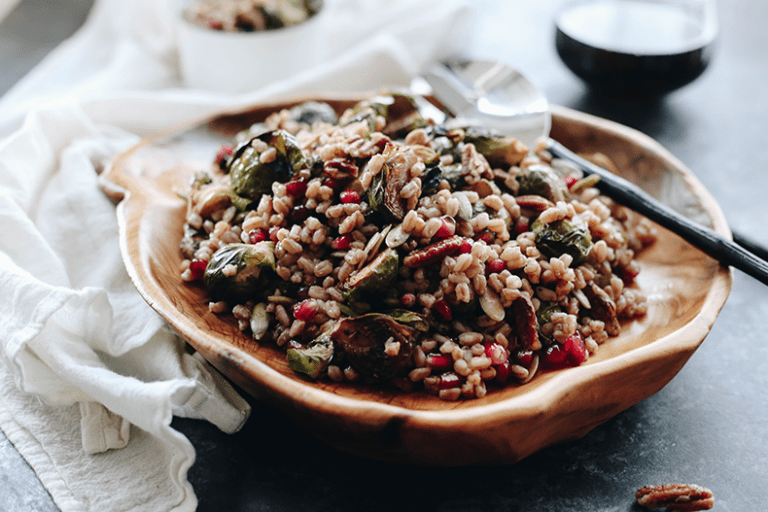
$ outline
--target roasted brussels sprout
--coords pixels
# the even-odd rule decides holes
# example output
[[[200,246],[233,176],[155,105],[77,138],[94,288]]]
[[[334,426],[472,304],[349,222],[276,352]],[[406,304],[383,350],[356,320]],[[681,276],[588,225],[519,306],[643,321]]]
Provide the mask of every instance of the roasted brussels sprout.
[[[262,288],[259,284],[259,279],[262,269],[275,270],[274,242],[260,242],[256,244],[227,244],[217,250],[208,263],[204,275],[204,284],[213,301],[224,301],[234,303],[244,301],[253,296]]]
[[[289,118],[293,121],[311,125],[317,122],[322,122],[330,124],[336,124],[338,118],[336,113],[332,107],[326,103],[322,102],[309,101],[296,106],[290,109],[289,114]]]
[[[470,126],[465,129],[464,143],[473,143],[479,153],[483,155],[492,167],[506,170],[515,165],[519,164],[527,154],[528,148],[520,141],[512,137],[503,135],[491,130]]]
[[[521,173],[516,177],[519,184],[519,195],[538,195],[544,197],[552,202],[563,201],[567,193],[567,188],[563,179],[558,176],[552,169],[547,166],[535,164],[523,169]]]
[[[289,365],[292,370],[306,375],[313,379],[317,379],[328,366],[333,357],[334,351],[334,343],[329,333],[325,332],[309,343],[306,348],[291,348],[287,350],[287,358]]]
[[[380,253],[369,263],[364,267],[352,275],[342,286],[344,296],[354,309],[354,302],[360,300],[365,293],[374,292],[378,292],[385,288],[394,278],[397,274],[399,269],[399,257],[396,250],[389,248]]]
[[[367,192],[367,201],[372,210],[382,215],[387,222],[402,221],[405,216],[407,207],[407,199],[401,197],[400,192],[410,178],[409,170],[416,162],[416,156],[411,152],[399,152],[392,156],[384,163],[383,170],[373,180]]]
[[[302,151],[294,137],[287,132],[279,130],[264,133],[240,144],[235,151],[229,168],[232,192],[238,196],[248,200],[258,200],[262,194],[271,192],[271,188],[274,181],[284,183],[290,180],[293,174],[305,166],[306,162]],[[253,140],[260,140],[276,150],[275,158],[261,159],[261,153],[254,147]]]
[[[533,224],[532,228],[537,246],[546,256],[557,257],[564,253],[570,254],[573,258],[575,266],[582,263],[588,255],[592,245],[590,232],[586,225],[572,223],[564,219],[559,221],[546,224],[537,219]]]
[[[398,322],[390,315],[378,313],[371,313],[366,315],[340,320],[330,332],[330,336],[344,352],[351,366],[362,375],[377,380],[387,380],[397,375],[400,370],[409,364],[413,345],[419,331],[412,323],[406,324]]]

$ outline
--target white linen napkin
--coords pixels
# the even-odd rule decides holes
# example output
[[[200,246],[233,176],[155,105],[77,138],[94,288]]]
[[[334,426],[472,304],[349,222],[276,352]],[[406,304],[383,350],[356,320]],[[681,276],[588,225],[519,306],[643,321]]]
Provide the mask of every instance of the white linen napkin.
[[[212,367],[190,351],[135,291],[122,265],[113,203],[98,189],[98,175],[108,159],[138,141],[140,137],[226,107],[245,105],[275,95],[335,91],[374,91],[388,86],[407,85],[423,64],[459,50],[470,10],[465,0],[395,0],[384,3],[361,0],[326,0],[327,55],[322,64],[248,94],[232,96],[180,87],[171,0],[98,0],[84,27],[56,50],[0,100],[0,400],[0,427],[37,473],[61,510],[195,510],[197,502],[186,475],[194,459],[194,448],[184,436],[170,427],[172,415],[206,419],[228,433],[240,428],[250,412],[248,405]]]

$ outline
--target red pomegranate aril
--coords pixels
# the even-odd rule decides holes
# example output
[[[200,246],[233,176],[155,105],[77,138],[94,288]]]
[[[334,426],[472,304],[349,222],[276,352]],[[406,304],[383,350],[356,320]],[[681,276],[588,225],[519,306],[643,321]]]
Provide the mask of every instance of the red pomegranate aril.
[[[568,175],[562,176],[565,183],[569,190],[578,180],[574,176]]]
[[[508,355],[506,349],[500,344],[496,342],[485,342],[484,345],[485,351],[485,355],[490,358],[493,365],[500,365],[508,360]]]
[[[341,186],[341,182],[334,178],[328,177],[324,180],[324,184],[335,191],[339,189]]]
[[[472,241],[469,239],[465,239],[459,249],[459,253],[462,254],[467,254],[471,253],[473,245]]]
[[[198,280],[202,280],[204,278],[204,274],[207,267],[208,261],[204,260],[194,259],[190,262],[189,269],[194,279]]]
[[[509,378],[511,371],[511,364],[509,361],[505,361],[505,362],[496,366],[496,376],[494,377],[494,381],[500,384],[506,383]]]
[[[563,345],[563,349],[566,354],[568,362],[575,366],[579,365],[586,361],[587,357],[587,351],[586,346],[581,336],[578,332],[576,332],[568,337]]]
[[[255,244],[260,242],[265,241],[269,238],[267,231],[261,228],[260,228],[249,231],[248,237],[249,235],[249,240],[251,244]]]
[[[532,350],[524,349],[519,349],[515,354],[515,359],[522,365],[526,367],[530,366],[533,361],[534,354]]]
[[[306,182],[299,180],[291,181],[286,184],[286,190],[287,194],[296,199],[303,197],[305,195],[307,188]]]
[[[528,219],[524,217],[520,217],[517,222],[516,226],[516,230],[517,234],[521,234],[526,232],[529,231],[529,221]]]
[[[453,357],[449,354],[428,354],[427,357],[427,365],[434,370],[440,371],[452,369],[453,367]]]
[[[407,293],[403,294],[400,300],[401,304],[406,307],[412,307],[416,302],[416,297],[414,294],[410,293]]]
[[[312,320],[319,309],[318,304],[313,300],[304,300],[294,306],[293,310],[294,318],[301,321],[307,322]]]
[[[293,208],[290,213],[289,217],[292,223],[296,224],[300,224],[309,217],[310,213],[309,209],[302,205],[298,205]]]
[[[343,204],[358,204],[362,201],[358,193],[352,190],[345,190],[340,193],[340,199]]]
[[[275,242],[275,243],[278,241],[277,234],[279,232],[280,228],[276,226],[271,228],[270,228],[268,233],[270,241]]]
[[[559,344],[553,344],[546,349],[543,358],[543,363],[546,368],[553,369],[560,369],[569,366],[568,357],[567,353]]]
[[[492,242],[494,234],[487,230],[482,232],[475,238],[479,241],[486,242],[484,243],[489,244]]]
[[[353,238],[349,235],[341,235],[333,240],[331,244],[332,248],[336,250],[345,250],[349,248]]]
[[[440,218],[441,222],[441,226],[436,233],[435,236],[439,238],[447,238],[453,236],[455,233],[455,221],[451,216],[446,215]]]
[[[441,300],[436,301],[433,305],[432,309],[438,313],[444,320],[448,321],[452,319],[452,312],[449,305],[445,301],[441,299]]]
[[[506,269],[506,262],[501,259],[488,260],[487,265],[488,271],[491,273],[499,273]]]
[[[452,373],[445,373],[440,376],[439,389],[449,389],[459,387],[461,384],[461,379],[456,374]]]

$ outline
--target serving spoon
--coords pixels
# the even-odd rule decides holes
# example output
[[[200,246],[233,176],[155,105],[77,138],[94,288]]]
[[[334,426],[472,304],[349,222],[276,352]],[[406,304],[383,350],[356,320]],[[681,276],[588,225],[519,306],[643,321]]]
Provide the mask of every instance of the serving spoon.
[[[596,188],[617,202],[632,209],[674,233],[723,264],[732,266],[768,285],[768,263],[754,253],[764,254],[768,252],[742,236],[734,235],[734,241],[684,216],[657,200],[634,184],[580,157],[548,136],[552,124],[546,96],[522,74],[499,61],[465,60],[432,65],[422,76],[431,87],[433,94],[455,118],[491,127],[506,135],[514,136],[530,147],[543,138],[547,149],[554,157],[566,160],[577,166],[586,175],[598,175],[599,179]]]

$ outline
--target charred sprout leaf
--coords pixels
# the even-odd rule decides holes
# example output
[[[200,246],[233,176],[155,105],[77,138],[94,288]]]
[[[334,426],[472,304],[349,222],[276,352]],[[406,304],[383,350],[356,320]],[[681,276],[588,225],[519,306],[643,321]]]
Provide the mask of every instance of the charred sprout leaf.
[[[382,215],[386,222],[397,222],[402,221],[406,214],[407,200],[400,196],[400,192],[409,179],[409,169],[416,161],[415,155],[411,152],[399,152],[388,159],[384,164],[383,169],[372,181],[367,193],[367,200],[372,210]]]
[[[287,350],[287,358],[289,366],[293,371],[305,374],[311,378],[316,379],[325,371],[333,357],[334,349],[334,343],[329,332],[325,332],[309,343],[306,348],[291,348]]]
[[[527,154],[528,148],[520,141],[512,137],[503,135],[491,130],[470,126],[465,129],[464,143],[473,143],[479,153],[483,155],[492,167],[497,168],[501,168],[505,170],[512,166],[519,164]]]
[[[231,185],[233,193],[245,199],[258,200],[262,194],[271,192],[272,182],[278,182],[284,183],[290,180],[293,174],[305,165],[305,159],[303,153],[294,137],[287,132],[280,130],[264,133],[240,145],[235,151],[230,165]],[[261,153],[254,148],[252,142],[255,138],[266,143],[270,148],[274,148],[276,152],[275,158],[262,162]]]
[[[540,306],[536,313],[539,332],[539,337],[544,340],[546,344],[551,344],[555,341],[541,333],[541,327],[551,321],[552,314],[563,311],[562,310],[559,304],[552,302],[543,302]]]
[[[418,331],[427,332],[429,329],[429,324],[423,316],[409,310],[403,309],[394,309],[387,312],[386,314],[399,323],[406,325]]]
[[[564,200],[567,190],[565,183],[553,170],[546,166],[536,164],[523,169],[521,173],[516,177],[519,184],[519,195],[539,195],[553,202]]]
[[[404,137],[410,132],[416,129],[423,128],[428,124],[421,114],[418,106],[413,97],[405,94],[397,93],[391,94],[392,102],[386,107],[386,125],[382,132],[387,135],[395,139]]]
[[[364,267],[358,271],[354,273],[343,283],[342,288],[344,297],[354,308],[354,302],[361,300],[364,295],[371,292],[378,292],[386,287],[398,273],[399,267],[399,257],[397,251],[390,248],[388,248],[379,254]]]
[[[215,301],[224,301],[234,303],[246,300],[260,290],[258,279],[263,269],[275,270],[274,242],[260,242],[256,244],[226,244],[214,253],[206,268],[204,276],[204,284],[211,297]]]
[[[547,224],[542,223],[538,220],[534,222],[532,228],[537,246],[546,256],[557,257],[564,253],[570,254],[573,258],[575,266],[582,263],[588,255],[592,245],[591,236],[587,225],[574,224],[564,219]]]
[[[311,126],[315,123],[320,122],[331,124],[336,124],[338,120],[337,114],[331,106],[323,102],[310,101],[293,107],[289,112],[289,119],[293,121],[307,124]]]
[[[399,322],[389,315],[377,313],[371,313],[365,315],[341,320],[331,331],[330,336],[343,350],[353,368],[366,377],[381,380],[387,380],[397,375],[410,361],[413,344],[418,333],[417,329]]]

